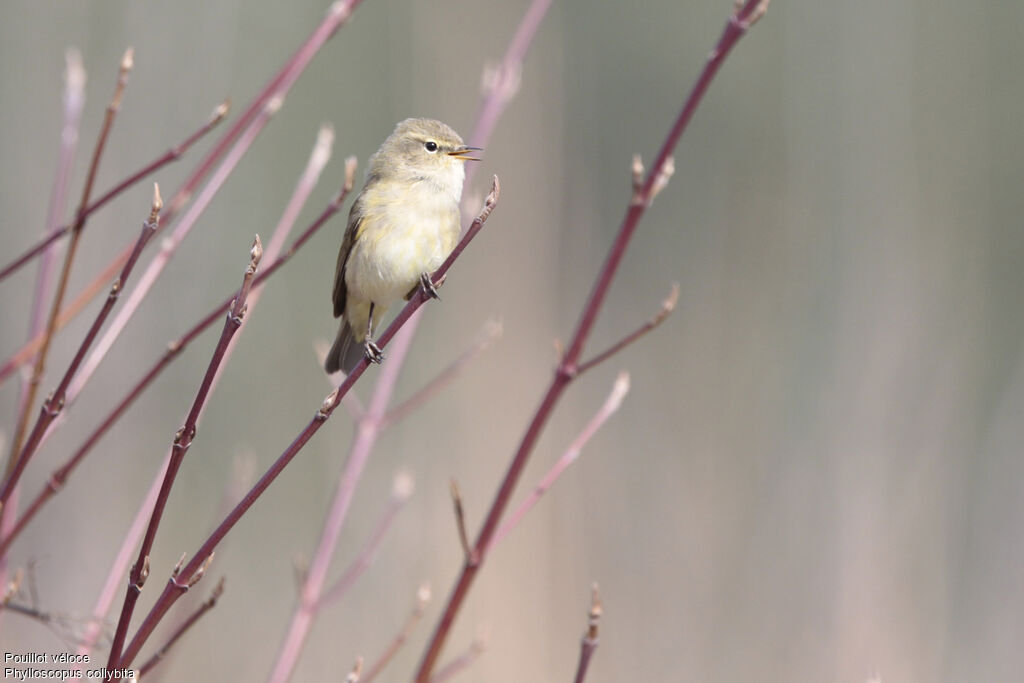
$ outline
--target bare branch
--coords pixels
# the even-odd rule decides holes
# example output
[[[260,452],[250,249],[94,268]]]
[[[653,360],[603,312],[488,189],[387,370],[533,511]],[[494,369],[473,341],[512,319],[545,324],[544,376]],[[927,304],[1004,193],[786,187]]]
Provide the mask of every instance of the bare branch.
[[[414,489],[414,480],[410,473],[400,472],[395,476],[392,493],[385,510],[370,536],[351,564],[337,581],[317,600],[315,608],[320,609],[342,597],[355,582],[372,564],[383,540],[397,515],[410,498]]]
[[[72,265],[85,221],[83,210],[88,203],[101,159],[120,104],[122,93],[127,84],[128,75],[132,67],[132,51],[129,47],[123,56],[113,97],[106,110],[104,120],[93,153],[72,232],[71,242],[68,246],[39,351],[35,358],[35,362],[13,439],[13,445],[4,484],[5,495],[0,496],[0,504],[5,504],[16,483],[13,470],[22,459],[20,455],[28,425],[29,415],[35,400],[38,387],[44,372],[49,348],[56,330],[56,322],[66,291]]]
[[[628,373],[623,372],[619,374],[608,397],[603,405],[550,470],[544,476],[527,497],[510,515],[495,534],[493,540],[487,550],[487,554],[513,530],[569,466],[577,460],[582,450],[600,428],[618,409],[629,390],[630,382]]]
[[[635,330],[589,360],[578,364],[575,371],[577,375],[581,374],[605,361],[657,327],[668,317],[675,308],[678,301],[679,291],[679,286],[678,282],[673,282],[668,296],[662,303],[661,309],[658,313]]]
[[[431,598],[431,591],[428,583],[423,583],[417,591],[417,597],[414,607],[396,636],[374,663],[363,678],[363,683],[370,683],[390,662],[397,652],[408,639],[416,625],[420,621]]]
[[[39,416],[24,446],[15,459],[13,450],[8,474],[0,491],[0,505],[6,505],[29,461],[41,443],[47,430],[63,409],[68,389],[86,354],[113,308],[142,251],[157,229],[160,211],[163,205],[158,186],[154,185],[154,195],[148,220],[144,223],[129,260],[125,263],[120,275],[113,283],[108,296],[56,389],[43,403]]]
[[[483,627],[478,632],[470,646],[461,654],[457,656],[449,663],[441,667],[439,671],[429,679],[430,683],[442,683],[449,680],[467,668],[480,657],[486,648],[489,628]]]
[[[496,320],[489,320],[484,326],[474,343],[457,358],[411,396],[387,411],[382,420],[381,429],[389,427],[403,419],[426,403],[460,375],[469,364],[492,346],[502,334],[502,323]]]
[[[197,423],[216,374],[226,352],[231,339],[240,327],[246,308],[246,303],[263,251],[260,239],[257,234],[250,252],[250,258],[241,285],[228,313],[221,336],[218,342],[183,427],[177,432],[174,438],[171,457],[135,563],[130,574],[130,582],[113,640],[107,666],[108,670],[117,668],[126,634],[148,567],[149,556],[176,476],[196,433]],[[183,591],[199,580],[213,556],[213,550],[209,549],[198,566],[190,565],[184,573],[185,583],[184,588],[177,578],[177,570],[172,585]]]
[[[82,213],[87,217],[97,211],[126,190],[161,168],[183,157],[187,150],[220,123],[228,113],[230,102],[226,100],[215,108],[210,118],[197,130],[192,133],[181,142],[167,150],[164,154],[149,163],[120,182],[86,207]],[[72,230],[73,222],[55,228],[45,237],[0,270],[0,281],[15,272],[40,254],[45,252],[50,245]],[[33,339],[0,369],[0,383],[18,366],[10,367],[11,360],[19,360],[26,351],[29,357],[38,348],[42,341],[41,334]],[[58,319],[58,329],[62,328],[69,319],[65,307]],[[122,265],[119,261],[113,270]]]
[[[598,645],[599,625],[603,610],[598,590],[598,586],[595,582],[592,587],[591,607],[588,614],[588,622],[587,629],[581,641],[580,655],[576,675],[574,679],[574,683],[583,683],[592,657]]]

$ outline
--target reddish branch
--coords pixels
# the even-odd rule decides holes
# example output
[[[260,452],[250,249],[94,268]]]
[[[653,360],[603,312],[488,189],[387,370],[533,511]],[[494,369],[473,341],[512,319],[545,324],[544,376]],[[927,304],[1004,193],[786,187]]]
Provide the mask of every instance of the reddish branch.
[[[29,460],[34,454],[46,431],[63,409],[67,390],[84,357],[113,308],[130,274],[142,251],[157,229],[162,202],[158,187],[154,185],[154,196],[149,218],[145,223],[131,253],[120,274],[111,287],[108,297],[82,342],[57,388],[43,403],[40,414],[22,450],[18,455],[0,492],[0,505],[5,505],[13,492]]]
[[[735,7],[718,42],[662,145],[651,171],[631,202],[585,306],[567,352],[559,363],[551,382],[522,439],[496,494],[475,544],[473,555],[464,562],[463,567],[415,675],[415,683],[428,683],[454,621],[476,577],[486,558],[484,554],[511,499],[512,494],[535,446],[558,401],[568,386],[579,373],[579,363],[585,346],[628,245],[649,205],[656,185],[664,183],[666,165],[680,137],[725,58],[752,23],[764,13],[768,0],[749,0]]]
[[[192,576],[212,553],[220,542],[327,420],[340,402],[341,396],[347,393],[367,368],[368,360],[362,359],[340,385],[327,396],[312,419],[244,497],[206,540],[181,571],[184,576]],[[188,587],[172,577],[119,659],[112,658],[110,668],[129,666],[164,615]],[[432,277],[434,284],[439,283],[455,261],[479,232],[498,201],[499,193],[498,180],[495,176],[492,190],[485,201],[485,205],[452,253]],[[377,341],[383,349],[415,312],[430,298],[420,287]]]
[[[354,585],[356,581],[372,564],[383,540],[398,513],[408,501],[414,489],[414,481],[411,475],[403,472],[396,475],[389,500],[384,512],[357,556],[334,584],[324,591],[315,604],[315,608],[319,609],[331,602],[338,600]]]
[[[194,439],[198,420],[213,382],[232,337],[240,327],[246,310],[246,303],[263,250],[258,234],[250,252],[250,260],[244,275],[242,284],[229,310],[223,330],[184,425],[175,435],[172,448],[172,455],[136,561],[132,568],[124,604],[114,637],[108,662],[108,669],[114,669],[119,658],[133,610],[149,572],[149,557],[169,495],[178,471]],[[200,567],[193,567],[179,580],[176,575],[171,581],[189,588],[198,580]],[[212,557],[212,551],[206,555],[205,563]]]
[[[120,64],[114,95],[106,110],[104,120],[93,153],[72,231],[71,240],[68,246],[39,352],[36,357],[26,396],[17,424],[11,450],[12,459],[8,463],[4,494],[0,499],[0,504],[5,503],[13,489],[11,484],[13,464],[19,461],[29,417],[45,367],[46,358],[56,329],[57,318],[66,290],[71,268],[85,221],[84,208],[88,205],[99,164],[111,129],[119,108],[128,77],[133,65],[133,54],[130,47],[125,53]]]
[[[164,166],[178,160],[197,142],[223,120],[228,113],[230,102],[226,100],[215,108],[211,118],[179,144],[167,150],[164,154],[121,181],[99,198],[91,202],[82,212],[86,218],[101,208],[126,190]],[[43,252],[53,243],[72,230],[74,223],[69,223],[57,228],[10,263],[0,270],[0,280],[4,279]],[[40,337],[32,340],[27,347],[30,355],[42,341]],[[12,368],[8,368],[9,360],[0,371],[0,382],[8,376]]]
[[[46,483],[18,520],[9,535],[0,540],[0,558],[4,557],[12,543],[50,498],[57,494],[63,487],[71,473],[106,433],[110,430],[133,403],[152,383],[169,364],[179,356],[190,343],[223,315],[229,307],[234,297],[230,295],[184,334],[169,344],[167,349],[157,362],[150,368],[67,461],[53,472]],[[285,264],[340,208],[353,186],[355,169],[354,160],[347,163],[345,185],[319,216],[293,243],[288,249],[259,273],[252,286],[258,287]]]

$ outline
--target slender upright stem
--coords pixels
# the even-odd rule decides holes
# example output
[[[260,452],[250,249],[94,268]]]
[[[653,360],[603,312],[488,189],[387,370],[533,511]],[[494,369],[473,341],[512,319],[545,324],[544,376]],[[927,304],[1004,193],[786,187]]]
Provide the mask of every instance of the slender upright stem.
[[[657,156],[656,161],[641,188],[634,196],[599,274],[572,338],[568,351],[562,359],[513,457],[492,503],[476,541],[472,555],[464,564],[441,617],[423,655],[414,679],[418,683],[428,683],[454,621],[472,585],[486,558],[485,552],[511,499],[512,494],[535,446],[560,397],[576,375],[579,359],[630,241],[650,202],[655,183],[664,177],[663,169],[704,94],[725,58],[752,22],[762,15],[768,0],[747,0],[744,4],[736,6],[694,87],[685,101]]]
[[[135,563],[131,571],[124,604],[112,644],[107,669],[115,669],[119,658],[133,610],[149,572],[149,556],[177,473],[194,438],[199,417],[232,337],[240,327],[246,310],[246,303],[263,250],[260,239],[257,235],[250,253],[250,260],[245,272],[242,284],[228,313],[222,333],[184,424],[174,437],[171,458]],[[198,567],[183,575],[183,581],[187,586],[196,580]],[[178,582],[177,575],[171,580]]]
[[[48,319],[42,345],[36,357],[27,393],[17,425],[12,445],[3,492],[0,496],[0,505],[5,504],[14,488],[14,471],[22,460],[21,452],[29,417],[44,371],[49,348],[56,329],[56,321],[66,291],[71,268],[85,221],[83,210],[87,206],[103,152],[119,108],[128,77],[133,65],[133,54],[130,47],[125,53],[120,64],[114,95],[106,110],[104,120],[94,150],[69,244]]]

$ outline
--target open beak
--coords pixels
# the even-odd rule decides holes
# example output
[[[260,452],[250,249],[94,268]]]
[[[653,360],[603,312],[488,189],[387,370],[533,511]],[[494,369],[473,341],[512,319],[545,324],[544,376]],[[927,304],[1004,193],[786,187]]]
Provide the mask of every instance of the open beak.
[[[481,148],[465,146],[449,152],[448,151],[449,156],[465,161],[480,161],[480,159],[469,155],[474,152],[483,152]]]

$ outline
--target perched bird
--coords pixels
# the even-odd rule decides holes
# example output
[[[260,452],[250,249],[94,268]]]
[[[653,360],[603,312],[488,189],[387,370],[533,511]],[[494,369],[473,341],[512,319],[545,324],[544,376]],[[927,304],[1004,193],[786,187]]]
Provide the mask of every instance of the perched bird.
[[[367,181],[353,204],[338,257],[333,290],[334,317],[343,317],[337,337],[326,359],[325,368],[328,374],[341,370],[347,373],[364,357],[379,364],[384,354],[374,341],[374,331],[388,306],[413,294],[417,285],[436,298],[430,274],[437,269],[454,249],[460,232],[460,201],[465,173],[464,164],[478,148],[467,147],[456,131],[440,121],[421,118],[409,118],[399,123],[370,160]]]

